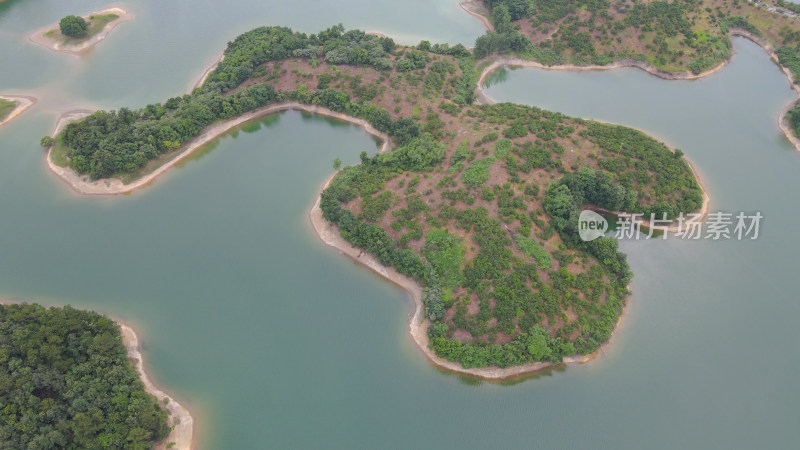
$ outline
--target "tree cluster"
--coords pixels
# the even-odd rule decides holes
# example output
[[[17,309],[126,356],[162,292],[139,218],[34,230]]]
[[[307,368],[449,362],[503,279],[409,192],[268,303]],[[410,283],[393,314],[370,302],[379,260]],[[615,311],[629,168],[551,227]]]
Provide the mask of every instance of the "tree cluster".
[[[167,414],[159,405],[157,399],[146,393],[136,371],[128,360],[126,350],[122,344],[118,324],[94,312],[82,311],[68,307],[47,309],[35,304],[0,305],[0,440],[2,448],[124,448],[139,449],[152,448],[156,442],[165,438],[169,430],[166,424]]]
[[[68,15],[60,20],[59,27],[62,34],[68,37],[75,38],[83,37],[86,33],[88,29],[88,24],[86,20],[81,17],[73,15]]]

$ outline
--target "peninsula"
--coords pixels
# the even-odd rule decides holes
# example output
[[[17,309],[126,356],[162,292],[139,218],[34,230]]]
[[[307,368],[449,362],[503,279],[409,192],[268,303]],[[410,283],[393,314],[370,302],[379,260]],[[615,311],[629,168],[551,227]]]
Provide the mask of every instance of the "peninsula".
[[[31,42],[54,51],[75,54],[81,54],[89,50],[108,37],[109,33],[120,24],[131,19],[131,15],[123,9],[115,7],[92,13],[82,17],[86,24],[85,31],[74,36],[68,36],[63,33],[59,24],[54,24],[34,32],[29,38]]]

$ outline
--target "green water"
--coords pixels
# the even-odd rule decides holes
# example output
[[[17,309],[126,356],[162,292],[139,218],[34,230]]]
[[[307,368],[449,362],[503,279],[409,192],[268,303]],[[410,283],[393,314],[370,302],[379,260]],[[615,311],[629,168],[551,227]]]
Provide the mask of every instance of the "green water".
[[[133,323],[142,336],[146,361],[155,380],[194,410],[201,448],[550,447],[584,448],[699,447],[783,447],[795,438],[800,398],[795,379],[800,366],[796,320],[800,310],[794,283],[800,242],[791,232],[800,219],[792,194],[800,191],[800,155],[787,144],[776,126],[776,114],[792,96],[784,77],[756,46],[737,40],[735,63],[718,74],[698,82],[666,82],[633,70],[581,74],[515,70],[488,91],[491,96],[641,127],[683,149],[699,167],[712,198],[712,209],[763,212],[762,238],[754,242],[625,242],[635,275],[629,314],[609,353],[595,362],[512,384],[483,383],[440,372],[426,362],[406,335],[411,305],[403,293],[316,241],[305,216],[335,157],[354,164],[362,150],[375,151],[374,141],[358,128],[290,112],[245,127],[134,195],[109,198],[76,196],[48,171],[38,142],[61,112],[77,107],[138,106],[184,92],[234,35],[260,24],[286,24],[311,32],[335,22],[414,37],[470,43],[482,29],[452,1],[367,2],[344,5],[318,2],[226,2],[224,9],[211,2],[151,1],[121,4],[137,16],[84,58],[52,53],[25,42],[26,32],[53,22],[65,14],[104,8],[103,2],[12,1],[0,5],[0,92],[34,94],[41,102],[0,131],[0,296],[96,309]]]

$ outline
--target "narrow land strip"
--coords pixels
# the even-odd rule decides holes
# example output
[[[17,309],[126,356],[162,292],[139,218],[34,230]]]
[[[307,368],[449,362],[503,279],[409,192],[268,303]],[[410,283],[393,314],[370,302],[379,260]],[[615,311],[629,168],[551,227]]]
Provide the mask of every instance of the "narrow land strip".
[[[266,106],[250,112],[236,118],[212,124],[201,135],[187,143],[173,158],[152,172],[127,185],[118,179],[112,179],[90,180],[88,176],[81,176],[68,167],[60,167],[53,163],[50,154],[52,147],[48,152],[47,162],[51,170],[66,182],[77,193],[87,195],[112,195],[129,193],[149,184],[176,164],[203,146],[209,143],[231,129],[246,122],[265,116],[288,110],[300,110],[348,122],[362,127],[370,134],[380,139],[383,143],[382,152],[388,148],[389,136],[375,128],[363,119],[359,119],[316,105],[307,105],[294,102],[288,102],[279,104]],[[56,125],[53,136],[57,135],[69,121],[77,120],[89,114],[82,112],[70,112],[68,117],[62,116]]]

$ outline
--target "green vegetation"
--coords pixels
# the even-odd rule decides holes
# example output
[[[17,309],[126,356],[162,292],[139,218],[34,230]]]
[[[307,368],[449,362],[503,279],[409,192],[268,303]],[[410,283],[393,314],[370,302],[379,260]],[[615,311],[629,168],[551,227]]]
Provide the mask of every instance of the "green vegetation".
[[[359,164],[340,169],[320,198],[324,218],[335,225],[343,239],[421,284],[431,346],[438,355],[467,367],[510,366],[535,361],[560,361],[564,356],[594,352],[609,338],[624,305],[631,273],[614,240],[603,239],[587,244],[578,240],[576,230],[578,210],[589,204],[620,211],[674,215],[699,209],[703,197],[687,163],[663,144],[635,130],[577,119],[539,109],[511,104],[474,105],[477,72],[473,57],[463,48],[423,42],[414,47],[399,47],[389,40],[336,26],[310,36],[280,27],[261,27],[240,36],[230,43],[222,63],[194,93],[136,110],[102,111],[70,125],[57,137],[72,169],[98,178],[143,171],[150,160],[161,161],[214,121],[228,119],[269,104],[290,101],[319,106],[358,117],[390,136],[395,150],[373,156],[362,152]],[[496,8],[498,41],[518,35],[508,16],[522,14],[514,2]]]
[[[40,146],[44,148],[48,148],[54,145],[55,141],[52,137],[48,136],[44,136],[40,141]]]
[[[61,19],[59,23],[59,29],[63,35],[72,38],[80,38],[86,35],[89,25],[87,21],[81,17],[73,15],[69,15]]]
[[[533,238],[529,238],[519,234],[514,236],[517,246],[522,253],[536,260],[540,268],[549,269],[552,265],[552,261],[548,252]]]
[[[492,20],[496,31],[490,31],[476,40],[474,53],[476,57],[480,58],[494,53],[507,51],[524,52],[530,49],[531,43],[526,37],[513,27],[512,22],[512,17],[507,6],[503,4],[499,4],[492,10]]]
[[[462,174],[462,182],[469,188],[475,189],[484,185],[489,180],[489,170],[496,160],[493,158],[484,158],[486,159],[475,160]]]
[[[0,98],[0,121],[4,120],[16,107],[17,103],[13,101],[10,101]]]
[[[460,286],[463,282],[463,274],[461,270],[465,250],[461,239],[445,230],[434,230],[427,234],[425,244],[421,252],[434,268],[439,284],[446,287],[453,288]]]
[[[0,438],[3,448],[122,448],[139,449],[152,448],[156,442],[165,438],[169,430],[166,424],[167,414],[159,405],[157,399],[145,392],[122,344],[118,324],[98,314],[66,307],[46,309],[38,305],[16,305],[0,305],[0,426]]]

